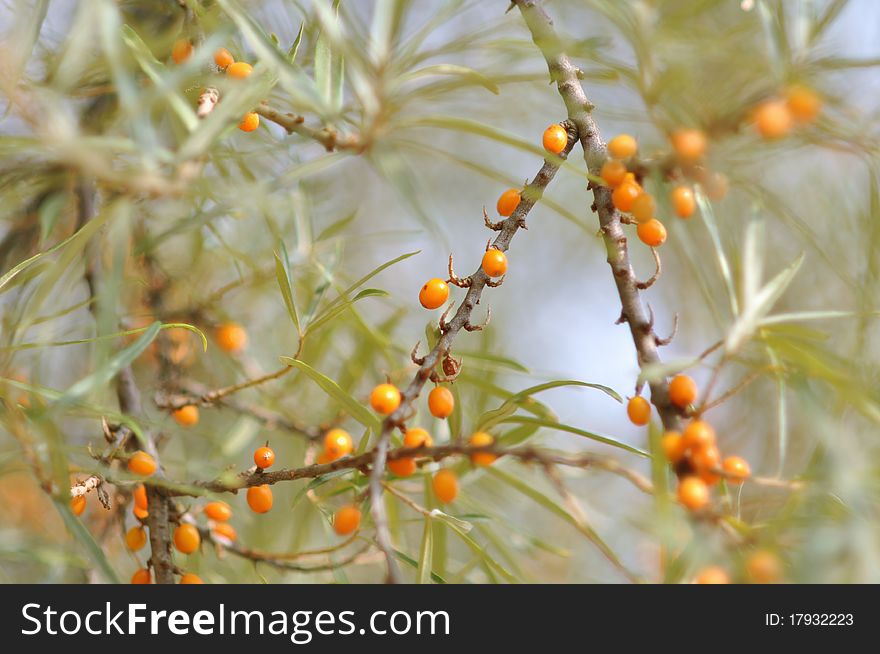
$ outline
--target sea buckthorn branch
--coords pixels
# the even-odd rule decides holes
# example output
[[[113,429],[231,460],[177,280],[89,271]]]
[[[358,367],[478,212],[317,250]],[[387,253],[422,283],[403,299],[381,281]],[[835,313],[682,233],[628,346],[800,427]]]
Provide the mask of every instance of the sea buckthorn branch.
[[[453,340],[461,329],[472,330],[471,316],[481,297],[483,289],[492,280],[481,267],[463,281],[454,275],[450,256],[450,278],[457,281],[457,285],[468,288],[465,297],[449,323],[442,317],[440,338],[428,354],[418,360],[419,368],[409,385],[401,394],[401,402],[397,409],[384,419],[373,454],[370,481],[371,512],[376,530],[377,543],[385,555],[389,582],[397,582],[399,575],[387,525],[381,485],[388,453],[390,437],[393,430],[402,427],[406,418],[411,414],[412,405],[430,378],[439,379],[435,373],[436,366],[441,363],[446,378],[455,376],[458,367],[450,355]],[[559,159],[547,158],[533,180],[523,190],[521,200],[515,210],[502,222],[496,238],[491,243],[491,247],[505,253],[518,229],[525,226],[525,218],[534,205],[538,202],[559,168]],[[558,156],[565,160],[576,139],[569,133],[567,143]]]
[[[552,79],[555,83],[567,109],[569,121],[575,126],[584,151],[584,158],[589,171],[593,176],[598,176],[607,157],[606,148],[592,115],[593,104],[588,100],[578,75],[578,70],[564,52],[550,17],[535,0],[512,0],[519,9],[536,45],[544,56]],[[613,206],[610,187],[593,183],[588,186],[593,192],[595,210],[598,214],[603,239],[622,308],[621,319],[628,324],[641,366],[660,363],[658,340],[640,297],[638,282],[629,259],[626,237],[621,227],[620,215]],[[678,429],[679,412],[669,399],[666,380],[659,380],[650,382],[651,398],[667,431]]]
[[[355,135],[341,136],[334,130],[327,128],[317,128],[306,125],[303,116],[280,110],[272,107],[265,101],[259,104],[254,111],[264,118],[279,125],[290,134],[296,134],[315,141],[323,145],[328,152],[339,150],[352,150],[358,152],[363,151],[364,145],[359,137]]]

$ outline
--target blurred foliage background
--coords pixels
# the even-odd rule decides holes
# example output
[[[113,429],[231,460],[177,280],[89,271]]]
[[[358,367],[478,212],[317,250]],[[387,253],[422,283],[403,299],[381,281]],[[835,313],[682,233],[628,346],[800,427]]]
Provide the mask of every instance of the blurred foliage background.
[[[461,274],[477,268],[487,234],[480,214],[504,189],[534,175],[541,163],[540,131],[566,115],[519,13],[500,0],[253,1],[102,0],[9,2],[0,9],[0,273],[0,393],[4,398],[0,436],[0,578],[7,582],[126,580],[149,554],[128,554],[121,535],[136,522],[128,506],[101,507],[92,492],[78,530],[61,493],[54,504],[32,472],[36,459],[62,489],[65,481],[107,471],[89,453],[104,447],[100,418],[121,419],[111,375],[135,337],[98,338],[158,321],[190,323],[208,334],[223,321],[241,322],[251,336],[245,353],[233,357],[187,330],[169,331],[177,379],[215,389],[274,370],[294,352],[361,403],[385,375],[404,386],[414,372],[408,354],[431,318],[417,304],[418,290],[427,278],[443,276],[450,251]],[[880,582],[878,331],[878,84],[880,5],[870,0],[583,0],[545,3],[583,77],[604,137],[632,132],[647,156],[668,151],[666,133],[680,125],[715,126],[709,164],[730,178],[730,193],[686,222],[669,217],[661,280],[646,293],[662,334],[678,313],[681,328],[663,357],[705,384],[712,367],[693,358],[737,328],[749,337],[723,369],[720,392],[756,370],[758,379],[709,415],[725,451],[744,455],[760,477],[805,482],[799,490],[747,483],[719,500],[734,527],[722,530],[597,469],[561,471],[590,525],[630,570],[649,580],[688,581],[701,566],[718,563],[740,579],[744,558],[756,547],[777,553],[791,582]],[[518,391],[546,381],[572,379],[608,385],[622,396],[633,395],[639,372],[628,330],[613,323],[620,313],[578,154],[564,167],[513,243],[506,284],[483,295],[494,316],[486,332],[460,335],[453,352],[464,360],[450,421],[432,420],[422,398],[415,420],[441,441],[469,434],[482,415]],[[431,568],[439,580],[463,582],[625,582],[578,527],[571,511],[541,470],[503,459],[487,470],[459,464],[463,492],[447,512],[470,523],[467,539],[435,519]],[[152,401],[165,382],[149,348],[132,363],[145,405],[137,424],[158,436],[164,471],[174,480],[211,479],[227,468],[247,469],[253,448],[269,439],[286,468],[315,458],[307,439],[221,405],[203,410],[198,425],[184,430]],[[651,460],[554,427],[569,426],[648,449],[647,430],[629,425],[623,405],[596,390],[562,386],[523,402],[516,415],[540,419],[495,427],[502,443],[530,442],[552,450],[604,452],[650,477]],[[230,499],[241,544],[284,553],[336,544],[327,517],[364,485],[359,472],[309,487],[306,480],[275,485],[275,509],[262,517],[248,512],[241,494]],[[180,564],[209,582],[377,582],[384,576],[376,555],[336,570],[310,574],[282,571],[205,548]],[[310,426],[337,421],[359,439],[365,430],[305,374],[297,372],[236,395],[236,399]],[[826,102],[819,122],[781,141],[767,144],[751,130],[723,131],[758,100],[796,81],[818,90]],[[253,134],[236,130],[239,117],[262,100],[343,135],[358,135],[366,147],[334,151],[266,120]],[[425,519],[390,495],[387,507],[406,576],[416,577]],[[254,76],[237,85],[211,70],[211,54],[221,45],[256,67]],[[379,272],[342,312],[328,311],[341,289],[405,253],[417,253]],[[750,315],[759,286],[793,272],[774,305]],[[290,277],[300,330],[291,322],[276,276],[276,253]],[[223,99],[205,120],[194,116],[199,92],[210,83]],[[642,279],[654,270],[649,250],[631,238],[633,262]],[[183,37],[196,41],[195,53],[180,66],[170,61],[171,44]],[[431,508],[427,487],[419,475],[395,485]],[[93,301],[84,272],[96,257],[104,270],[102,287]],[[83,226],[80,191],[96,187],[95,212]],[[647,187],[665,199],[664,181],[651,178]]]

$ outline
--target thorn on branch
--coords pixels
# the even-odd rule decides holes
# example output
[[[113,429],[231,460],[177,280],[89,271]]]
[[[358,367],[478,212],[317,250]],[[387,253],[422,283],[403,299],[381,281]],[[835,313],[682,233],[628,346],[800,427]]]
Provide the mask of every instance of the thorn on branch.
[[[419,366],[423,365],[425,361],[425,357],[420,357],[417,355],[420,344],[420,339],[415,345],[412,350],[410,355],[413,363]]]
[[[626,315],[624,310],[621,310],[621,312],[619,318],[615,321],[615,325],[619,325],[628,322],[628,318]]]
[[[504,283],[505,275],[496,280],[488,279],[486,282],[487,287],[496,288],[502,285],[503,281]]]
[[[448,267],[449,278],[447,281],[452,284],[461,288],[469,288],[472,284],[472,280],[470,276],[462,278],[460,278],[454,273],[453,259],[453,255],[449,254]]]
[[[655,336],[655,341],[658,346],[665,346],[670,344],[674,338],[677,332],[679,321],[679,316],[675,312],[673,320],[673,327],[671,332],[669,336],[665,338],[662,338],[656,335]]]
[[[483,211],[484,223],[487,228],[494,231],[500,231],[503,227],[504,220],[496,222],[491,221],[487,212],[485,206],[483,206]]]
[[[440,332],[445,334],[449,329],[449,323],[447,322],[447,318],[449,314],[456,304],[451,303],[450,304],[441,316],[438,323]]]
[[[660,255],[655,247],[650,247],[651,251],[655,261],[656,267],[655,273],[647,280],[643,282],[637,281],[636,284],[636,289],[645,290],[651,287],[659,278],[662,272]]]
[[[470,319],[465,323],[464,328],[467,332],[481,331],[488,325],[491,319],[491,308],[487,309],[487,314],[486,318],[482,324],[475,325],[471,324]]]

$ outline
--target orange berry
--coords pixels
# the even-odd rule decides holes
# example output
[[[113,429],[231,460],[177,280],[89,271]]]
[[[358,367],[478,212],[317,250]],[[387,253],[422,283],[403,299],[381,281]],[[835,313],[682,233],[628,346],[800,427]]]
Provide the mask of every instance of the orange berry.
[[[143,568],[137,570],[132,576],[130,582],[132,584],[142,585],[151,583],[151,574],[149,569]]]
[[[315,463],[320,465],[329,463],[333,461],[333,460],[326,452],[322,450],[317,456],[315,460]]]
[[[720,173],[714,172],[706,172],[701,175],[700,182],[709,198],[715,201],[720,201],[727,195],[729,188],[729,182],[726,176]]]
[[[822,107],[822,101],[820,97],[814,90],[802,85],[795,85],[788,88],[786,92],[786,103],[789,110],[795,121],[802,123],[807,123],[812,122],[817,118],[821,111]]]
[[[237,534],[234,528],[229,524],[225,522],[221,522],[213,525],[212,533],[216,536],[222,537],[234,542],[237,538]]]
[[[510,216],[516,209],[520,203],[521,199],[520,190],[511,188],[503,192],[497,201],[496,208],[498,214],[505,217]]]
[[[137,506],[133,506],[133,515],[140,520],[145,520],[149,515],[148,511]]]
[[[482,268],[486,275],[490,277],[498,277],[504,275],[507,270],[507,259],[505,254],[500,250],[496,248],[490,248],[484,255],[482,259]]]
[[[454,410],[455,402],[453,394],[447,387],[441,386],[437,386],[429,393],[428,400],[429,411],[435,418],[444,419],[450,416]]]
[[[715,444],[716,436],[713,428],[707,422],[700,420],[694,420],[684,429],[683,436],[685,445],[688,449],[695,450],[701,449]]]
[[[273,450],[266,446],[257,448],[254,453],[253,458],[255,465],[261,469],[266,469],[272,466],[275,461],[275,454]]]
[[[740,484],[751,475],[750,467],[747,461],[741,457],[737,456],[730,456],[725,458],[722,464],[722,468],[728,476],[728,482],[732,484]]]
[[[78,517],[83,514],[87,504],[86,495],[78,495],[80,496],[73,497],[70,502],[70,508],[74,515]]]
[[[428,431],[422,428],[417,427],[406,430],[403,441],[405,447],[409,448],[426,447],[430,447],[433,445],[433,441]]]
[[[459,489],[458,481],[454,471],[447,469],[440,469],[434,476],[432,480],[432,485],[433,491],[437,499],[442,503],[450,503],[457,497]]]
[[[215,339],[219,347],[226,352],[232,353],[242,351],[247,344],[248,338],[246,330],[239,324],[230,322],[218,326],[215,331]]]
[[[135,526],[128,530],[125,535],[126,547],[133,552],[139,551],[146,544],[147,536],[143,527],[139,526]]]
[[[200,544],[200,536],[197,528],[191,524],[185,523],[178,526],[175,530],[173,536],[174,545],[182,554],[189,554],[197,550]]]
[[[706,506],[710,501],[709,489],[705,482],[699,478],[694,476],[690,476],[682,479],[679,484],[678,491],[678,498],[682,505],[691,510],[697,510]]]
[[[241,131],[248,132],[254,132],[259,126],[260,122],[260,118],[258,114],[254,112],[249,112],[244,115],[239,124],[238,127]]]
[[[244,79],[251,75],[253,71],[253,67],[249,64],[245,62],[235,62],[226,67],[226,74],[230,77],[236,79]]]
[[[449,287],[446,281],[439,278],[433,278],[424,284],[419,293],[419,301],[424,308],[431,310],[441,307],[447,300],[449,296]]]
[[[216,65],[222,70],[223,70],[234,63],[234,58],[228,50],[224,48],[220,48],[215,51],[213,58]]]
[[[686,447],[682,436],[679,432],[671,431],[667,431],[661,439],[661,447],[667,460],[673,464],[677,463],[683,459],[686,451]]]
[[[247,494],[247,502],[250,508],[256,513],[262,514],[267,512],[273,507],[273,495],[270,487],[264,484],[259,486],[249,487]]]
[[[609,141],[607,145],[608,152],[613,159],[623,160],[627,159],[635,155],[638,148],[636,139],[630,135],[626,134],[622,134],[616,136]]]
[[[725,584],[729,584],[730,580],[729,576],[724,569],[718,566],[709,566],[700,571],[695,580],[695,583],[700,584],[711,584],[716,585]]]
[[[708,139],[703,130],[692,128],[678,130],[671,135],[671,141],[674,149],[680,159],[689,162],[693,162],[702,159],[705,154],[708,147]]]
[[[677,374],[669,383],[669,395],[671,402],[681,408],[685,408],[689,405],[695,402],[698,396],[698,390],[695,381],[687,375],[683,374]]]
[[[129,471],[137,475],[148,477],[155,473],[157,465],[152,456],[142,451],[136,451],[129,459],[127,465]]]
[[[473,447],[485,447],[493,445],[495,441],[494,437],[485,432],[476,432],[469,438],[469,445]],[[496,455],[490,452],[476,452],[471,454],[470,458],[473,463],[478,466],[489,466],[497,459]]]
[[[565,150],[568,142],[568,132],[559,124],[554,124],[547,127],[543,134],[542,142],[545,149],[551,153],[559,155]]]
[[[704,447],[695,449],[691,451],[690,461],[692,465],[696,470],[701,480],[708,485],[712,485],[718,482],[721,477],[713,471],[721,467],[721,457],[720,452],[716,445],[712,444]]]
[[[653,218],[646,222],[640,223],[637,227],[637,235],[642,242],[651,247],[658,247],[664,243],[667,236],[667,232],[664,225],[658,220]]]
[[[192,55],[193,49],[192,43],[186,39],[180,39],[175,42],[173,46],[171,55],[173,60],[176,64],[180,64],[187,60]]]
[[[614,159],[608,159],[603,165],[600,175],[609,187],[613,188],[621,184],[625,179],[627,171],[626,166],[618,160]]]
[[[223,522],[228,521],[232,515],[231,507],[227,503],[220,501],[213,501],[206,504],[204,508],[204,511],[207,517],[213,520]]]
[[[786,135],[792,129],[793,118],[788,106],[783,100],[773,99],[762,103],[755,108],[753,118],[756,127],[760,135],[766,139],[777,139]]]
[[[359,528],[361,520],[361,512],[356,506],[350,505],[339,508],[334,516],[333,523],[334,531],[339,535],[347,535],[353,533]]]
[[[634,201],[631,208],[631,212],[634,218],[640,223],[646,223],[655,217],[657,205],[655,199],[648,193],[644,192],[637,196]]]
[[[676,215],[682,218],[688,218],[693,214],[696,209],[696,202],[693,190],[685,186],[676,186],[671,193],[671,202]]]
[[[632,208],[635,201],[643,192],[641,186],[633,180],[626,179],[613,190],[612,197],[612,202],[617,209],[622,212],[629,212]]]
[[[627,405],[627,414],[632,423],[639,426],[647,425],[650,420],[651,412],[651,406],[647,399],[638,395],[631,398]]]
[[[323,451],[327,458],[328,462],[333,461],[348,455],[353,451],[354,446],[351,436],[344,429],[335,428],[330,430],[325,434],[324,441],[324,449]]]
[[[181,576],[179,583],[183,585],[200,584],[205,584],[200,577],[192,573],[186,573]]]
[[[147,511],[148,506],[148,502],[146,490],[145,486],[143,484],[139,484],[135,488],[133,495],[134,503],[136,507]]]
[[[197,406],[193,405],[186,405],[172,412],[173,418],[182,426],[193,426],[197,424],[199,420],[199,410]]]
[[[779,582],[782,576],[782,563],[777,555],[767,550],[758,550],[749,556],[745,563],[746,571],[752,583],[761,584],[770,584]]]
[[[388,461],[387,466],[389,470],[399,477],[407,477],[413,474],[417,468],[415,460],[407,457]]]
[[[371,393],[370,400],[371,405],[375,412],[385,415],[393,413],[400,405],[402,400],[401,392],[393,385],[388,383],[384,383],[376,386]]]

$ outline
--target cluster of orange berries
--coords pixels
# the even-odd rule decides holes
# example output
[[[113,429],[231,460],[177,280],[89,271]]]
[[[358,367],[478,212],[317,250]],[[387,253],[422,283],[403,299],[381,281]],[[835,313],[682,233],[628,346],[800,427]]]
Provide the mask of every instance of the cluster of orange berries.
[[[236,61],[231,53],[226,48],[221,48],[214,52],[213,60],[219,69],[226,72],[227,76],[233,79],[246,79],[253,71],[252,65],[246,62]],[[190,58],[194,49],[192,42],[188,39],[180,39],[173,44],[171,55],[173,61],[177,64],[181,64]],[[240,130],[247,132],[255,131],[259,127],[260,121],[259,115],[255,112],[248,112],[243,117],[238,126]]]
[[[750,583],[759,584],[769,584],[778,583],[783,577],[782,563],[776,554],[766,549],[759,549],[750,554],[744,562],[744,569],[746,577]],[[713,565],[700,570],[693,581],[697,584],[731,584],[731,577],[723,567]]]
[[[449,289],[448,282],[438,278],[432,278],[425,283],[419,293],[419,302],[425,309],[433,310],[443,306],[449,298]],[[495,247],[489,247],[481,260],[481,266],[484,273],[491,278],[502,277],[507,271],[508,264],[506,254]],[[546,129],[542,138],[544,148],[549,152],[558,155],[563,152],[568,142],[568,133],[561,124],[553,124]],[[510,217],[521,204],[522,196],[520,189],[511,188],[504,191],[499,197],[496,203],[496,210],[500,217]]]
[[[803,85],[793,85],[786,89],[784,93],[779,96],[771,98],[762,102],[753,109],[751,117],[757,131],[764,139],[778,139],[788,135],[797,125],[804,125],[814,122],[818,117],[822,108],[822,98],[813,90]]]
[[[715,432],[711,425],[697,417],[689,423],[682,433],[667,431],[661,439],[661,447],[669,463],[675,466],[680,478],[678,490],[678,499],[687,509],[698,510],[707,506],[710,500],[710,487],[719,482],[722,476],[726,477],[729,483],[741,484],[751,475],[749,463],[739,456],[730,456],[723,459],[717,445]],[[668,386],[669,400],[682,411],[690,411],[698,398],[698,389],[694,380],[687,375],[679,374],[672,378]],[[651,411],[650,403],[642,396],[638,395],[628,401],[627,412],[630,419],[635,425],[645,425],[650,421]]]

